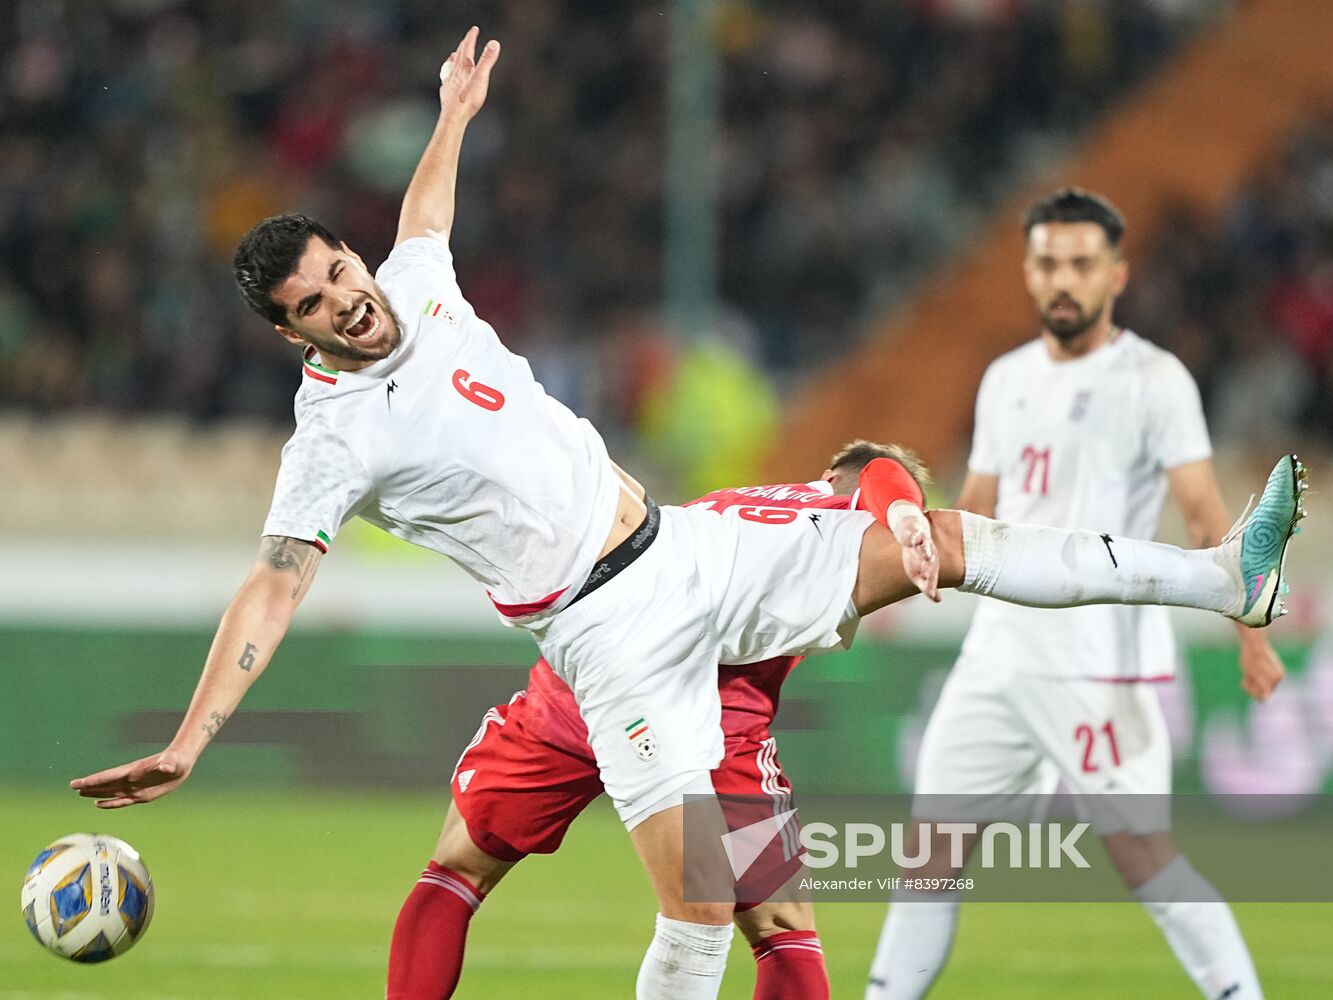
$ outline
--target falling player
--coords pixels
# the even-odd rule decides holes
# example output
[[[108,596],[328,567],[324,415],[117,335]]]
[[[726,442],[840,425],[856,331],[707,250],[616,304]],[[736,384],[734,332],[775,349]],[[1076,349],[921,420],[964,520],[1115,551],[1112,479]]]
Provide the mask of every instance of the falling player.
[[[72,786],[107,809],[151,801],[177,788],[273,656],[339,527],[353,516],[454,559],[487,590],[504,623],[529,630],[554,671],[573,689],[609,796],[626,826],[659,900],[658,932],[641,968],[640,998],[716,997],[730,943],[732,904],[684,899],[683,797],[711,793],[710,773],[723,756],[716,666],[844,647],[861,615],[921,591],[936,600],[941,585],[1043,607],[1093,603],[1164,603],[1211,610],[1259,627],[1273,620],[1287,543],[1300,508],[1296,459],[1282,458],[1244,532],[1215,549],[1192,552],[1144,541],[1118,540],[1118,564],[1109,566],[1098,534],[1002,524],[963,511],[920,511],[903,494],[880,497],[875,511],[827,511],[820,527],[656,505],[609,457],[597,430],[544,393],[525,361],[509,352],[461,294],[447,240],[454,216],[457,167],[464,131],[484,101],[500,45],[490,41],[477,60],[475,27],[459,43],[440,86],[441,115],[403,200],[395,248],[373,277],[360,257],[324,227],[299,214],[265,219],[241,241],[232,268],[247,303],[303,352],[305,377],[296,399],[297,428],[285,448],[258,560],[221,622],[177,736],[162,752],[75,780]],[[648,724],[659,748],[649,761],[639,755],[624,730],[635,719]],[[876,523],[893,506],[892,530]],[[786,585],[795,569],[807,585]],[[691,867],[719,859],[690,857]]]
[[[1170,680],[1177,657],[1164,608],[1091,606],[1053,612],[982,602],[927,726],[917,765],[918,814],[941,806],[930,795],[1015,795],[1036,809],[1060,779],[1075,794],[1117,793],[1093,816],[1115,866],[1160,927],[1181,963],[1206,997],[1245,1000],[1261,996],[1253,963],[1227,903],[1173,846],[1167,819],[1148,803],[1171,792],[1171,756],[1166,726],[1152,682]],[[1165,495],[1169,488],[1196,546],[1216,545],[1228,528],[1197,388],[1179,359],[1113,323],[1113,306],[1129,275],[1120,247],[1125,224],[1115,207],[1097,194],[1067,188],[1038,201],[1026,215],[1025,279],[1042,325],[1040,337],[993,362],[977,396],[974,443],[958,506],[980,514],[1067,528],[1108,527],[1102,558],[1114,565],[1125,539],[1152,537]],[[960,897],[951,892],[895,895],[873,965],[866,1000],[923,997],[948,959]],[[1263,633],[1239,628],[1242,687],[1256,699],[1265,699],[1284,676],[1283,666]]]
[[[437,850],[399,914],[390,954],[388,1000],[440,1000],[452,996],[462,968],[466,928],[482,901],[516,863],[529,854],[557,851],[571,822],[604,791],[587,732],[571,692],[542,660],[531,671],[528,688],[486,712],[479,730],[459,759],[452,781],[453,796]],[[770,901],[770,890],[785,881],[799,848],[778,837],[769,846],[779,856],[757,867],[768,878],[740,892],[734,921],[750,943],[758,966],[754,1000],[828,1000],[830,987],[809,901]],[[772,815],[791,808],[791,789],[778,761],[776,741],[770,731],[781,687],[798,658],[786,657],[740,666],[720,666],[718,680],[726,755],[711,776],[714,789],[723,796],[742,796],[742,807],[769,800]],[[864,493],[875,494],[891,471],[884,463],[897,462],[924,489],[927,475],[913,455],[896,447],[856,440],[836,454],[818,482],[718,491],[690,504],[716,512],[737,507],[768,511],[768,517],[819,518],[825,509],[855,509]]]

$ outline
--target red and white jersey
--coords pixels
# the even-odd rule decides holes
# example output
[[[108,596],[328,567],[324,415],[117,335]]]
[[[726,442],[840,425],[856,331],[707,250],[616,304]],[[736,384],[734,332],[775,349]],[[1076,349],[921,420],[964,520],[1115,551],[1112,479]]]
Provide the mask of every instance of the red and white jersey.
[[[860,490],[849,496],[834,494],[832,486],[823,480],[802,484],[783,484],[725,489],[713,492],[682,506],[707,509],[720,513],[747,508],[774,508],[793,509],[814,508],[847,510],[857,508]]]
[[[506,623],[535,624],[570,600],[590,572],[614,519],[619,484],[603,443],[595,428],[546,394],[524,359],[507,351],[490,325],[476,316],[457,284],[450,251],[443,239],[419,236],[396,247],[375,275],[402,327],[402,344],[388,357],[353,373],[330,371],[308,350],[303,384],[295,399],[297,429],[284,448],[273,503],[262,533],[305,539],[326,549],[342,524],[355,515],[401,538],[449,556],[486,587]]]
[[[1126,329],[1107,344],[1079,359],[1056,363],[1040,338],[996,359],[987,370],[978,393],[970,471],[998,477],[996,519],[1091,530],[1145,540],[1154,536],[1167,489],[1164,471],[1211,456],[1211,447],[1196,384],[1180,360]],[[1049,611],[983,600],[978,607],[963,648],[963,652],[1041,674],[1087,677],[1142,678],[1172,675],[1176,655],[1165,608],[1100,605]]]

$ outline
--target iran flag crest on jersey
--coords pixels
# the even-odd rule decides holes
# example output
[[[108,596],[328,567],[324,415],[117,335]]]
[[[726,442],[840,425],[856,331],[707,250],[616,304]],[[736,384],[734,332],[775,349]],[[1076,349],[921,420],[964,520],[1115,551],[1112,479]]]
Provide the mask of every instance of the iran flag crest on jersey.
[[[645,719],[642,716],[626,727],[627,736],[637,755],[642,761],[650,761],[656,756],[657,746],[655,737]]]

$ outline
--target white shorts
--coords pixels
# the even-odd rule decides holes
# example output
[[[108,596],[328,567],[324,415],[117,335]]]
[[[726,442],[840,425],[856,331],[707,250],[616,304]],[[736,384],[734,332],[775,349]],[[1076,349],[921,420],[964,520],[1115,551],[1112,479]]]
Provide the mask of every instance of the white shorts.
[[[1169,830],[1169,796],[1171,789],[1171,753],[1165,720],[1153,684],[1041,676],[964,657],[950,673],[926,727],[917,764],[915,813],[921,818],[1026,821],[1042,819],[1059,784],[1073,795],[1076,813],[1102,835],[1125,831],[1141,834]],[[958,813],[960,803],[974,812],[943,816],[942,812]]]
[[[735,514],[662,506],[659,534],[646,551],[612,580],[562,611],[534,634],[546,660],[575,693],[605,788],[629,828],[673,804],[687,786],[694,792],[723,756],[717,664],[740,663],[847,647],[858,620],[850,599],[858,572],[861,537],[874,518],[862,511],[798,511],[799,517],[782,523],[747,520]]]

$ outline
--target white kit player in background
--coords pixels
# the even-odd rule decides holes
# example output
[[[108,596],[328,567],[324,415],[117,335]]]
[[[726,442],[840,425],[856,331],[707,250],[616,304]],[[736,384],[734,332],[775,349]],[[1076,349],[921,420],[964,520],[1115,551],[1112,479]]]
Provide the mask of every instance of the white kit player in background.
[[[717,995],[732,935],[733,899],[685,900],[684,794],[713,792],[710,775],[723,756],[717,664],[741,664],[844,647],[862,615],[920,591],[935,600],[943,586],[1033,605],[1061,607],[1092,602],[1171,604],[1214,611],[1259,628],[1275,618],[1286,547],[1300,512],[1300,467],[1292,455],[1282,458],[1245,530],[1213,549],[1193,553],[1154,543],[1119,540],[1117,567],[1105,560],[1098,534],[1001,524],[963,511],[920,511],[917,488],[880,496],[873,511],[829,510],[815,531],[805,519],[772,518],[761,504],[716,512],[655,505],[636,482],[612,463],[596,430],[546,394],[523,359],[510,353],[461,295],[448,246],[460,150],[467,125],[483,104],[500,45],[490,41],[476,60],[477,28],[462,40],[440,85],[441,116],[404,198],[395,247],[373,278],[361,258],[324,227],[299,214],[264,219],[240,242],[232,268],[246,302],[303,352],[305,374],[296,401],[297,428],[284,453],[259,557],[223,616],[191,702],[172,744],[159,753],[75,780],[71,786],[106,809],[152,801],[176,788],[270,662],[338,529],[353,515],[455,560],[485,587],[505,624],[529,630],[550,666],[575,694],[604,783],[654,886],[661,912],[637,981],[640,1000],[707,1000]],[[481,901],[455,873],[433,873],[405,934],[426,941],[461,899],[468,918]],[[691,845],[690,867],[730,873],[720,841]],[[644,724],[656,738],[651,756],[626,736]],[[1266,582],[1250,591],[1246,570],[1255,566]],[[392,1000],[412,995],[389,981]]]
[[[1161,928],[1186,971],[1209,1000],[1250,1000],[1261,995],[1253,963],[1229,907],[1173,846],[1165,803],[1171,789],[1171,751],[1153,682],[1171,680],[1177,655],[1165,608],[1102,605],[1050,611],[982,601],[927,727],[917,765],[916,795],[1014,795],[1017,809],[1038,809],[1060,780],[1075,794],[1114,793],[1092,819],[1118,871]],[[1196,546],[1216,545],[1229,527],[1211,461],[1211,448],[1196,384],[1178,358],[1112,322],[1113,306],[1129,275],[1119,249],[1125,226],[1115,208],[1098,195],[1067,188],[1039,201],[1026,215],[1025,281],[1043,324],[1040,337],[995,360],[985,374],[977,398],[973,447],[958,507],[1003,520],[1102,530],[1107,563],[1117,561],[1124,538],[1151,539],[1169,488]],[[958,916],[959,893],[895,893],[872,968],[867,1000],[923,997],[946,962]],[[1266,699],[1285,673],[1264,632],[1239,629],[1243,688],[1256,699]],[[933,803],[919,797],[915,810],[922,819],[949,819],[929,814]]]

